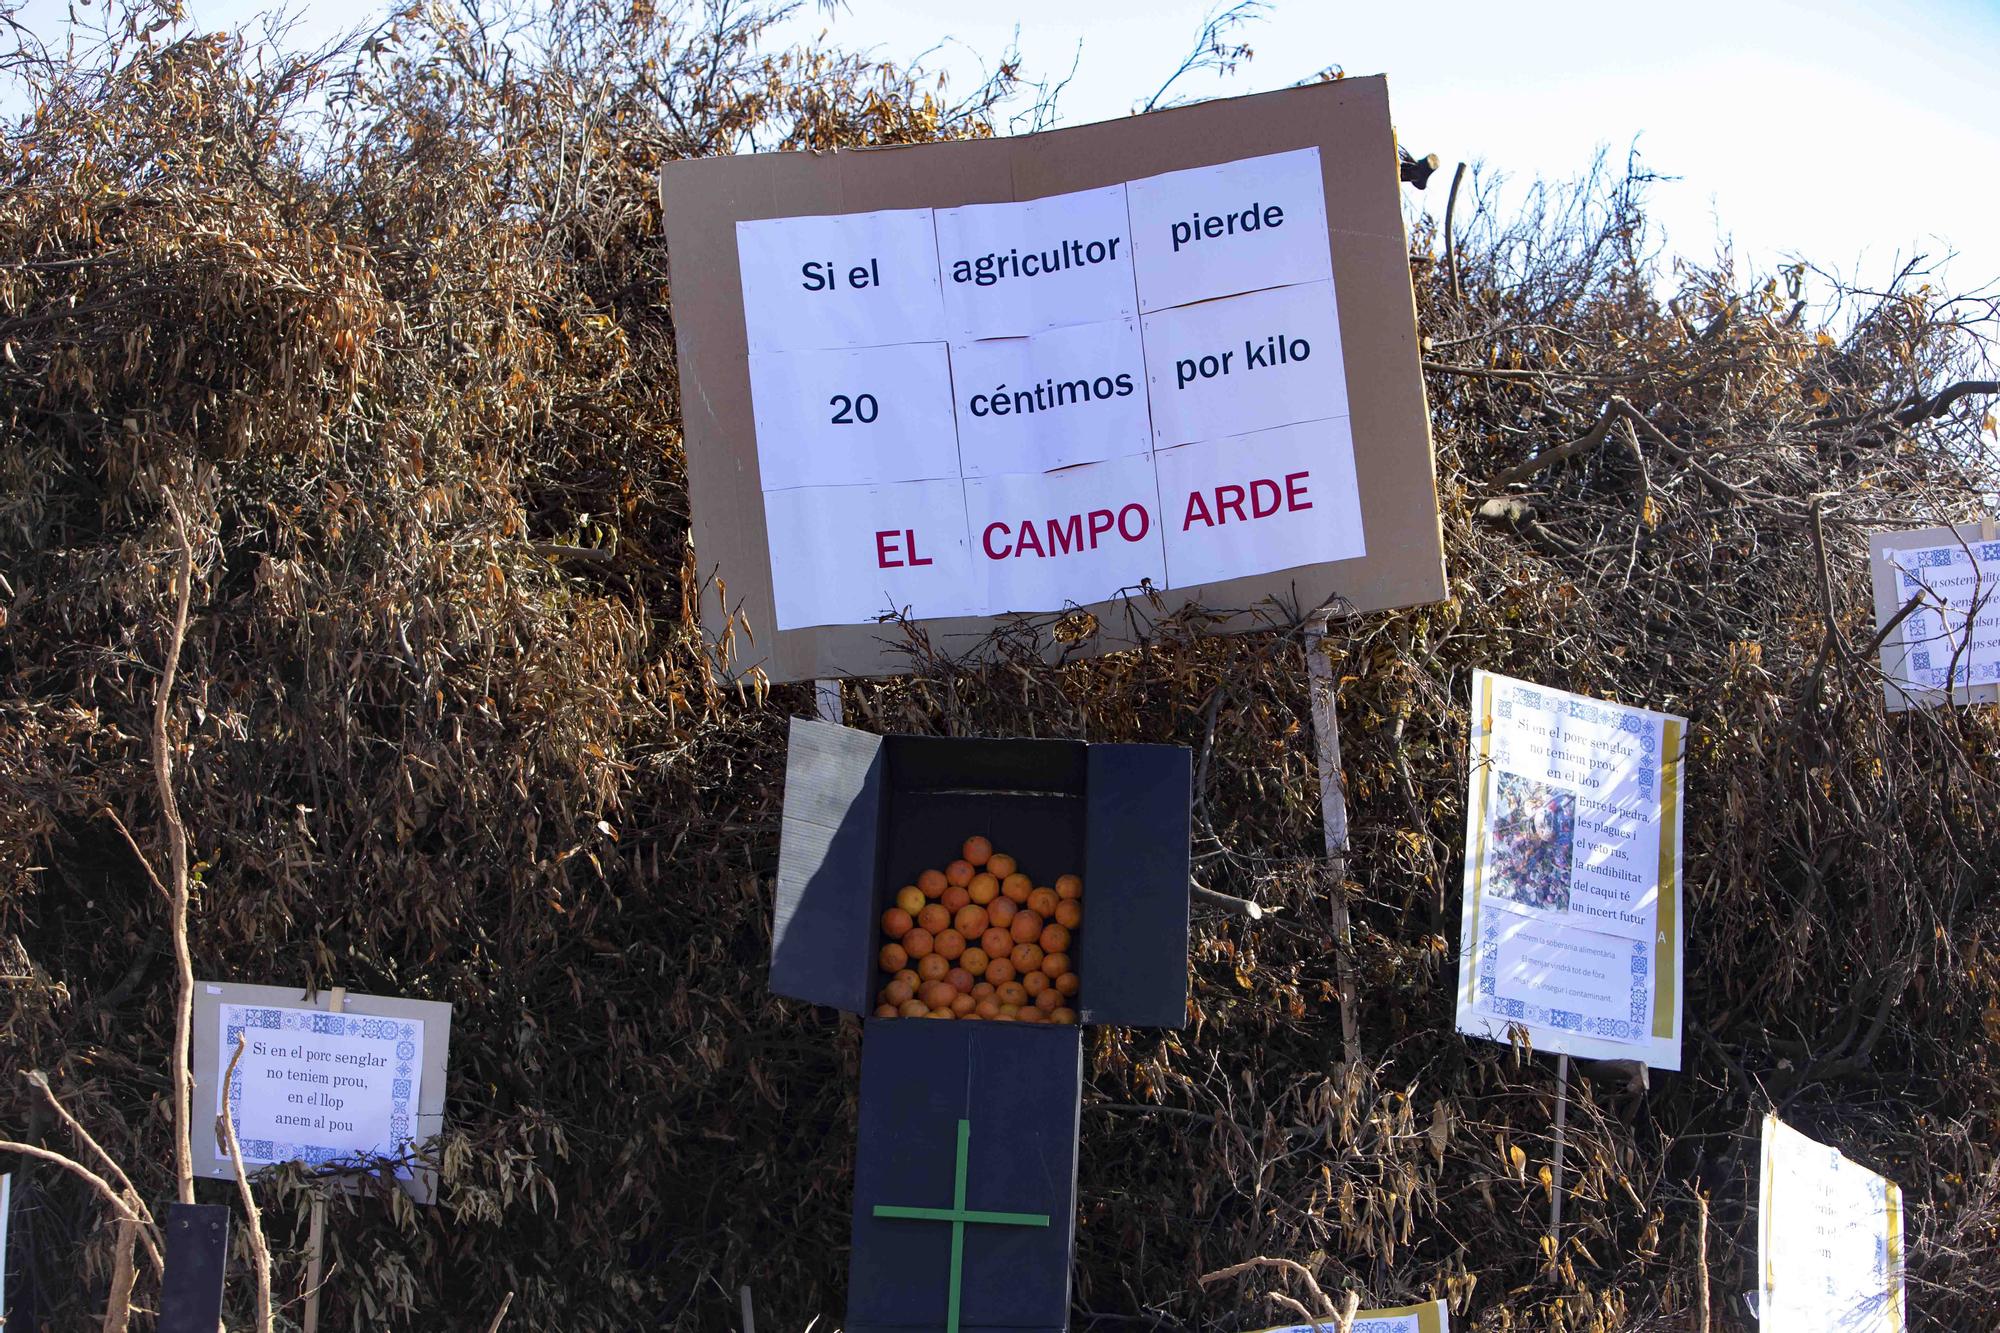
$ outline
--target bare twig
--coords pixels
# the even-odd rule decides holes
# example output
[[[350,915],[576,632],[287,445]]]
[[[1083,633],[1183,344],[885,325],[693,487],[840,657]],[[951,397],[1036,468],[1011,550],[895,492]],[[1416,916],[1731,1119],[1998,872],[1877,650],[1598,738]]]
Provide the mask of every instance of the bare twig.
[[[102,1333],[121,1333],[129,1326],[132,1293],[136,1278],[133,1254],[139,1231],[139,1223],[130,1217],[118,1219],[113,1254],[113,1268],[105,1312],[100,1327]]]
[[[261,1216],[246,1172],[226,1090],[232,1085],[238,1064],[247,1047],[247,1035],[239,1031],[236,1046],[223,1077],[222,1084],[225,1094],[221,1099],[221,1111],[217,1118],[217,1133],[220,1146],[230,1160],[248,1222],[248,1233],[256,1288],[253,1318],[257,1333],[272,1333],[272,1311],[270,1256],[261,1221]]]
[[[501,1326],[515,1296],[514,1291],[510,1291],[505,1294],[502,1301],[487,1326],[486,1333],[497,1333]],[[746,1329],[746,1333],[751,1332]]]
[[[1466,171],[1466,165],[1462,160],[1456,167],[1449,192],[1444,220],[1444,230],[1448,275],[1453,302],[1462,303],[1463,298],[1454,226],[1455,205],[1461,183]]]

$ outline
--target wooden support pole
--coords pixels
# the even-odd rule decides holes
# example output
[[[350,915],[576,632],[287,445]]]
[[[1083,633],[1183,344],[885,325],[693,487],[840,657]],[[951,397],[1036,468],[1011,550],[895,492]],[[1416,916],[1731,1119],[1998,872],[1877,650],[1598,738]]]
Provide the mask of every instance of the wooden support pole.
[[[746,1284],[740,1288],[739,1295],[742,1323],[741,1333],[755,1333],[754,1311],[751,1288]]]
[[[1569,1055],[1559,1052],[1556,1075],[1558,1084],[1554,1122],[1554,1139],[1549,1220],[1550,1256],[1552,1263],[1559,1252],[1565,1165],[1567,1092],[1568,1087]]]
[[[1349,1069],[1358,1071],[1361,1059],[1350,911],[1346,892],[1348,828],[1336,703],[1336,682],[1324,641],[1328,618],[1323,614],[1307,622],[1305,644],[1330,886],[1330,908],[1334,932],[1343,1057]]]
[[[307,1264],[302,1321],[303,1333],[318,1333],[320,1314],[320,1295],[324,1280],[324,1248],[326,1205],[323,1195],[316,1193],[310,1206],[309,1232],[307,1246]],[[340,1013],[344,1010],[345,987],[332,987],[328,994],[328,1013]]]

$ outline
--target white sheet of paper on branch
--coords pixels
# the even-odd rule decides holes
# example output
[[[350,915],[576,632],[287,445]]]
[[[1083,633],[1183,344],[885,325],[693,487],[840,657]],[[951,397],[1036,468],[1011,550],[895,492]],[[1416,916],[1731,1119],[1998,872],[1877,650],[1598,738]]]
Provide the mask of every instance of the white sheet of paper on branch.
[[[213,1081],[215,1113],[219,1115],[226,1095],[244,1160],[250,1166],[297,1161],[313,1166],[404,1157],[417,1137],[425,1035],[423,1021],[358,1013],[328,1013],[317,1009],[237,1004],[219,1005],[219,1064]],[[235,1053],[239,1031],[247,1040],[233,1080],[225,1084],[221,1076]]]
[[[1111,598],[1123,592],[1139,594],[1142,580],[1163,588],[1166,580],[1152,460],[1142,455],[1039,474],[1019,474],[970,479],[965,484],[966,507],[973,539],[973,556],[989,613],[1042,612]]]
[[[1332,279],[1323,176],[1317,147],[1162,174],[1127,184],[1140,308],[1145,312],[1278,286]]]
[[[1902,648],[1893,677],[1911,691],[1934,691],[2000,683],[2000,540],[1972,540],[1888,551],[1887,556],[1893,565],[1898,609],[1912,598],[1921,598],[1919,608],[1903,620],[1896,633]]]
[[[1332,283],[1319,281],[1147,314],[1143,327],[1155,448],[1248,433],[1297,422],[1347,416],[1348,403]]]
[[[764,498],[771,553],[778,628],[786,629],[817,625],[870,623],[894,613],[924,618],[983,614],[985,609],[969,561],[962,482],[952,479],[865,486],[804,487],[766,492]]]
[[[1361,557],[1365,546],[1349,421],[1340,418],[1296,424],[1241,436],[1165,449],[1156,454],[1169,586],[1188,587],[1286,568]]]
[[[1450,1323],[1447,1304],[1441,1299],[1417,1305],[1387,1309],[1357,1311],[1350,1333],[1450,1333]],[[1260,1331],[1262,1333],[1316,1333],[1312,1324],[1297,1324]],[[1337,1321],[1330,1318],[1320,1323],[1317,1333],[1327,1333],[1337,1327]]]
[[[948,330],[953,338],[963,340],[1022,336],[1062,326],[1137,316],[1125,186],[1120,185],[1020,202],[977,204],[935,211],[940,276]]]
[[[1687,722],[1678,717],[1555,690],[1491,673],[1474,673],[1458,1030],[1504,1042],[1517,1024],[1539,1049],[1592,1057],[1642,1059],[1654,1067],[1679,1069],[1682,1018],[1681,757]]]
[[[749,350],[753,352],[858,347],[944,340],[944,321],[936,261],[936,241],[931,209],[913,209],[827,216],[805,216],[738,222],[736,233]]]
[[[1758,1314],[1761,1333],[1899,1333],[1905,1326],[1901,1191],[1895,1184],[1767,1115],[1762,1131],[1758,1235],[1759,1273]]]
[[[966,477],[1041,472],[1150,451],[1151,437],[1143,352],[1136,318],[1050,330],[1037,336],[953,344],[951,366],[958,424],[959,457]]]
[[[761,481],[764,490],[948,478],[957,475],[959,465],[949,363],[944,344],[930,343],[851,349],[751,353],[749,360]]]

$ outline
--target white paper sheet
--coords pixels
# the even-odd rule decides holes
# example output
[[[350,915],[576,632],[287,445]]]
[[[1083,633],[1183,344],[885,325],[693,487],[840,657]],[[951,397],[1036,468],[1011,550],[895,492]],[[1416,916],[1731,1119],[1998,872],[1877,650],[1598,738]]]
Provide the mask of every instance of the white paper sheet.
[[[1905,1326],[1900,1190],[1891,1182],[1767,1115],[1762,1134],[1759,1220],[1759,1326],[1763,1333],[1899,1333]]]
[[[1144,357],[1136,318],[1056,329],[1031,337],[952,344],[952,377],[958,423],[959,454],[966,477],[1049,471],[1077,464],[1148,452],[1152,446]]]
[[[1136,594],[1143,579],[1166,586],[1155,477],[1150,460],[1143,455],[1040,474],[998,476],[966,481],[965,492],[975,563],[981,572],[990,613],[1050,611],[1111,598],[1124,591]]]
[[[218,1115],[226,1094],[246,1164],[303,1161],[310,1165],[403,1155],[415,1135],[423,1065],[424,1024],[420,1020],[297,1008],[224,1004],[219,1011],[218,1067],[212,1074]],[[226,1084],[223,1076],[236,1050],[238,1031],[248,1040],[233,1083]]]
[[[1176,308],[1144,316],[1143,329],[1156,448],[1253,432],[1287,424],[1348,416],[1346,384],[1332,284],[1320,281]]]
[[[1357,1311],[1350,1333],[1449,1333],[1450,1323],[1447,1303],[1441,1299],[1392,1309]],[[1316,1330],[1312,1324],[1299,1324],[1263,1330],[1259,1333],[1330,1333],[1334,1326],[1333,1321],[1326,1321]]]
[[[1272,287],[1332,279],[1323,174],[1317,147],[1174,172],[1132,182],[1127,187],[1141,310],[1145,312]]]
[[[1340,418],[1296,424],[1243,436],[1176,447],[1156,453],[1169,586],[1186,587],[1309,564],[1356,558],[1366,553],[1349,421]]]
[[[753,352],[871,346],[944,340],[944,318],[936,262],[936,237],[929,208],[840,215],[795,217],[739,222],[736,232],[749,349]]]
[[[749,363],[762,489],[874,483],[956,477],[959,464],[947,347],[933,343],[854,349],[751,353]]]
[[[971,205],[935,211],[938,258],[947,329],[959,340],[1022,336],[1062,326],[1137,316],[1125,186],[1120,185],[1020,202]]]
[[[1652,1008],[1653,986],[1644,942],[1577,928],[1562,922],[1516,911],[1493,900],[1482,905],[1483,929],[1493,932],[1490,1008],[1493,1012],[1531,1024],[1559,1027],[1614,1041],[1639,1042],[1645,1037]]]
[[[1922,593],[1922,606],[1905,619],[1897,631],[1904,649],[1900,662],[1900,680],[1908,689],[1930,691],[2000,682],[2000,541],[1976,541],[1889,551],[1895,572],[1897,606]]]
[[[870,623],[893,611],[924,618],[983,614],[986,609],[969,563],[962,482],[952,479],[865,486],[805,487],[765,493],[778,628]]]

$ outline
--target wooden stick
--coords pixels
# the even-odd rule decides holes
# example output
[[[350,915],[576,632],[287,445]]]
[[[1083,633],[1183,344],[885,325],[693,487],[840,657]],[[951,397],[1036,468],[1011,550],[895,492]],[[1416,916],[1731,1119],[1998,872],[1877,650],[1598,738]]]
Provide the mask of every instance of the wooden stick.
[[[326,1205],[323,1195],[316,1193],[310,1207],[307,1265],[302,1322],[303,1333],[317,1333],[320,1315],[320,1297],[324,1279],[324,1244]],[[345,987],[332,987],[328,993],[328,1013],[341,1013],[344,1007]]]
[[[739,1289],[739,1297],[742,1320],[742,1333],[755,1333],[755,1321],[751,1288],[746,1284]]]
[[[155,703],[150,740],[162,820],[167,834],[170,931],[177,976],[174,1044],[171,1063],[175,1168],[178,1200],[186,1205],[194,1203],[192,1132],[193,1071],[191,1062],[194,985],[188,926],[190,898],[187,836],[174,791],[172,749],[168,732],[169,706],[188,625],[194,562],[193,547],[183,518],[170,493],[166,498],[180,553],[175,579],[176,606]]]
[[[1461,182],[1466,170],[1466,165],[1462,160],[1456,167],[1449,193],[1444,221],[1447,267],[1452,295],[1455,302],[1463,301],[1453,223],[1456,200]]]
[[[1698,1190],[1696,1195],[1698,1208],[1697,1291],[1698,1306],[1693,1333],[1710,1333],[1711,1323],[1710,1281],[1707,1257],[1707,1237],[1709,1217],[1709,1204],[1707,1194]]]
[[[243,1162],[240,1144],[233,1121],[227,1089],[231,1086],[240,1059],[247,1047],[247,1035],[239,1030],[236,1049],[225,1071],[222,1083],[221,1114],[217,1117],[218,1138],[231,1163],[247,1218],[249,1239],[256,1293],[252,1314],[256,1333],[273,1333],[269,1252],[255,1199]]]
[[[1326,848],[1331,883],[1330,908],[1335,937],[1335,957],[1341,1019],[1343,1057],[1350,1069],[1358,1069],[1361,1059],[1350,912],[1345,889],[1348,831],[1333,670],[1323,642],[1328,619],[1321,615],[1308,622],[1305,643]]]
[[[510,1290],[505,1296],[487,1328],[487,1333],[497,1333],[510,1307],[516,1293]]]
[[[1557,1098],[1555,1106],[1554,1139],[1549,1222],[1550,1256],[1552,1263],[1560,1249],[1560,1235],[1566,1140],[1566,1122],[1569,1057],[1566,1053],[1559,1053],[1557,1067]]]

